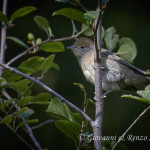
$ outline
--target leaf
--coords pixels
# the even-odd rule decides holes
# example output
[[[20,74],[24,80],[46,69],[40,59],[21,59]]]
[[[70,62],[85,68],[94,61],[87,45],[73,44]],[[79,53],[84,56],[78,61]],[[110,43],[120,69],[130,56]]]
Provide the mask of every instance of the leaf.
[[[22,79],[24,80],[21,80],[17,82],[11,83],[11,85],[12,85],[17,89],[20,94],[22,94],[30,87],[28,86],[31,82],[31,81],[27,79]]]
[[[2,75],[2,77],[4,77],[8,83],[11,83],[18,80],[22,78],[22,76],[16,74],[9,71],[10,70],[5,70]]]
[[[41,93],[37,95],[32,99],[32,103],[34,101],[50,101],[52,97],[49,93]]]
[[[22,112],[22,116],[26,118],[27,117],[32,116],[30,115],[34,114],[34,111],[33,110],[29,108],[30,109],[27,109],[23,114]]]
[[[125,44],[130,46],[130,47],[132,50],[132,60],[134,60],[137,54],[137,49],[135,44],[133,40],[129,38],[123,37],[125,38],[121,38],[119,41],[119,47],[120,47]]]
[[[69,2],[69,0],[56,0],[54,1],[65,3]]]
[[[6,79],[2,77],[0,77],[0,88],[2,88],[6,87],[7,83]]]
[[[143,98],[137,96],[129,95],[122,95],[121,97],[126,98],[130,98],[138,101],[147,102],[145,103],[150,103],[149,101]]]
[[[51,101],[52,96],[48,93],[41,93],[37,95],[32,99],[30,101],[28,104],[38,104],[42,105],[45,104],[49,104],[50,99]]]
[[[24,16],[35,10],[36,10],[36,8],[31,6],[27,6],[29,7],[24,7],[17,10],[10,16],[10,19],[12,22],[16,19]]]
[[[119,40],[119,36],[120,35],[116,34],[116,29],[113,27],[111,27],[106,30],[104,39],[106,44],[106,48],[111,51],[114,50],[115,46],[116,47]]]
[[[6,24],[7,24],[7,20],[8,20],[6,15],[4,15],[0,10],[0,22],[4,21],[5,23]]]
[[[60,42],[50,42],[46,43],[40,46],[39,49],[44,51],[47,52],[56,53],[60,52],[64,52],[65,50],[64,45]]]
[[[22,122],[18,124],[17,129],[20,127],[25,125],[26,124],[36,123],[40,121],[37,119],[32,119],[34,120],[29,120]]]
[[[53,68],[57,70],[58,72],[60,70],[58,65],[57,64],[53,62],[51,66]]]
[[[51,68],[53,61],[55,57],[54,53],[53,55],[51,55],[47,58],[46,58],[41,67],[42,67],[43,74],[44,73],[45,73]]]
[[[87,36],[92,36],[94,34],[93,29],[89,28],[86,24],[83,23],[81,27],[81,31],[85,31],[82,33]]]
[[[145,99],[149,101],[150,104],[150,85],[149,85],[145,87],[145,90],[137,91],[137,94],[144,98]]]
[[[69,121],[67,120],[58,120],[60,121],[56,121],[55,124],[58,129],[71,139],[73,140],[77,147],[78,139],[80,138],[78,138],[81,132],[80,129],[81,131],[81,127],[78,123]]]
[[[97,11],[89,11],[84,14],[84,19],[88,20],[91,24],[99,15],[99,12]]]
[[[26,67],[24,68],[28,68],[32,70],[33,70],[34,73],[40,71],[41,70],[41,66],[42,64],[45,60],[45,58],[43,57],[36,56],[32,57],[28,59],[21,63],[21,66],[20,64],[19,68]]]
[[[80,125],[82,125],[83,117],[80,113],[73,113],[73,115],[75,122],[79,124]],[[87,120],[84,120],[85,125],[87,128],[88,124]]]
[[[35,16],[34,19],[35,23],[37,24],[39,28],[43,30],[47,33],[48,37],[51,37],[52,33],[51,28],[50,29],[49,23],[47,19],[41,16]]]
[[[28,107],[23,107],[17,114],[17,116],[19,116],[23,113],[28,110]]]
[[[10,124],[12,121],[13,120],[12,115],[10,115],[6,116],[2,121],[1,119],[0,124]]]
[[[12,99],[10,100],[9,100],[0,105],[0,110],[10,104],[17,99]]]
[[[29,103],[33,98],[33,96],[28,96],[24,97],[19,100],[18,99],[17,105],[19,106],[23,106]]]
[[[69,18],[80,22],[85,23],[84,16],[83,12],[80,11],[76,9],[70,8],[65,8],[61,9],[53,13],[53,16],[58,15],[62,15]]]
[[[59,99],[55,97],[56,98],[53,98],[50,102],[48,107],[46,111],[48,113],[52,116],[58,119],[62,119],[65,120],[63,119],[67,120],[65,119],[72,121],[74,121],[74,119],[71,111],[68,106],[64,103],[62,103]]]
[[[11,40],[21,46],[27,49],[28,49],[28,46],[22,41],[18,38],[9,36],[8,35],[7,39]]]
[[[132,48],[128,45],[125,44],[121,46],[118,51],[117,54],[124,59],[130,62],[134,61],[133,60],[132,57],[133,59],[133,53]]]
[[[24,67],[19,67],[18,70],[28,75],[30,75],[34,73],[34,70],[30,68]]]

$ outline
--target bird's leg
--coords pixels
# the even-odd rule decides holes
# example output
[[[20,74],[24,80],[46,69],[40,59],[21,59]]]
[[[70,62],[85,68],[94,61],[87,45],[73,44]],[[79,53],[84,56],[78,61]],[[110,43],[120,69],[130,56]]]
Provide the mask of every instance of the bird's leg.
[[[105,96],[113,90],[109,90],[103,94],[102,98],[106,98],[107,97]]]
[[[106,98],[106,95],[112,91],[113,90],[109,90],[103,94],[102,98]],[[94,97],[94,101],[98,102],[96,99],[96,97]],[[95,92],[94,93],[95,95]]]

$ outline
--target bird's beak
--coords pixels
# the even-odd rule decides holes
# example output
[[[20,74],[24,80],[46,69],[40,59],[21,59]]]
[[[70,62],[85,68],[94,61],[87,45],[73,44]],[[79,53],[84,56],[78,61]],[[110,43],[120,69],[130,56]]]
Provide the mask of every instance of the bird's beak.
[[[74,46],[69,46],[65,48],[70,49],[72,49],[70,50],[77,48]]]

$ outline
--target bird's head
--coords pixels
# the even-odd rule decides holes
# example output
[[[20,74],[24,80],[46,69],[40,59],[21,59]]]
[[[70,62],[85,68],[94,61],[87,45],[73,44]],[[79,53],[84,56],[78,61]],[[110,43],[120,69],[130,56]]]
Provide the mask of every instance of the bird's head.
[[[67,47],[69,49],[73,50],[73,51],[75,55],[79,60],[81,58],[85,55],[87,55],[85,54],[91,50],[93,50],[94,45],[93,41],[87,38],[83,37],[80,38],[78,38],[75,42],[73,46]]]

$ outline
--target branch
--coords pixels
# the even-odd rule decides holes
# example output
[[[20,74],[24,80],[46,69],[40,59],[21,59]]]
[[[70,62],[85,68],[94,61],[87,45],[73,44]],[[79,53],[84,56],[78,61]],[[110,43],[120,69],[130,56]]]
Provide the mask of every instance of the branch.
[[[27,54],[33,49],[42,45],[43,44],[50,42],[59,42],[63,41],[72,40],[74,39],[74,36],[69,36],[71,37],[67,37],[56,39],[49,39],[44,41],[39,44],[33,46],[29,48],[23,52],[12,59],[8,62],[7,61],[7,65],[10,65],[19,59]],[[2,64],[1,62],[0,64]]]
[[[0,59],[0,64],[3,64],[4,63],[5,53],[6,39],[6,32],[7,28],[5,23],[3,22],[2,21],[1,35],[1,44]],[[8,1],[7,0],[3,0],[3,14],[6,15],[7,13],[7,5]],[[0,77],[2,75],[3,71],[3,70],[0,66]]]
[[[102,131],[103,119],[104,103],[102,89],[102,79],[101,62],[101,33],[102,19],[102,15],[103,9],[101,7],[101,1],[99,0],[99,6],[98,11],[99,9],[99,15],[97,19],[94,24],[95,24],[96,28],[92,29],[94,30],[95,48],[94,66],[95,70],[95,96],[96,104],[95,119],[93,129],[94,135],[97,140],[94,140],[94,148],[97,150],[101,150],[103,149],[102,142],[102,138],[98,138],[101,137],[102,137]]]
[[[122,140],[121,140],[124,136],[125,138],[125,135],[130,131],[128,130],[132,130],[131,129],[141,118],[149,109],[150,111],[150,106],[146,108],[134,121],[127,129],[123,134],[121,137],[120,139],[119,137],[119,139],[115,144],[112,149],[113,150],[114,150],[117,146]]]
[[[56,120],[52,120],[51,119],[47,120],[40,124],[36,126],[30,128],[33,129],[31,130],[36,129],[48,123],[51,123],[55,121]]]
[[[13,68],[7,65],[1,64],[0,65],[1,66],[6,69],[19,75],[23,76],[23,77],[28,79],[39,85],[45,89],[47,91],[53,95],[57,97],[64,103],[68,105],[76,111],[80,113],[90,124],[92,127],[93,125],[93,120],[85,113],[79,108],[67,100],[59,94],[50,88],[40,81],[33,78]]]

